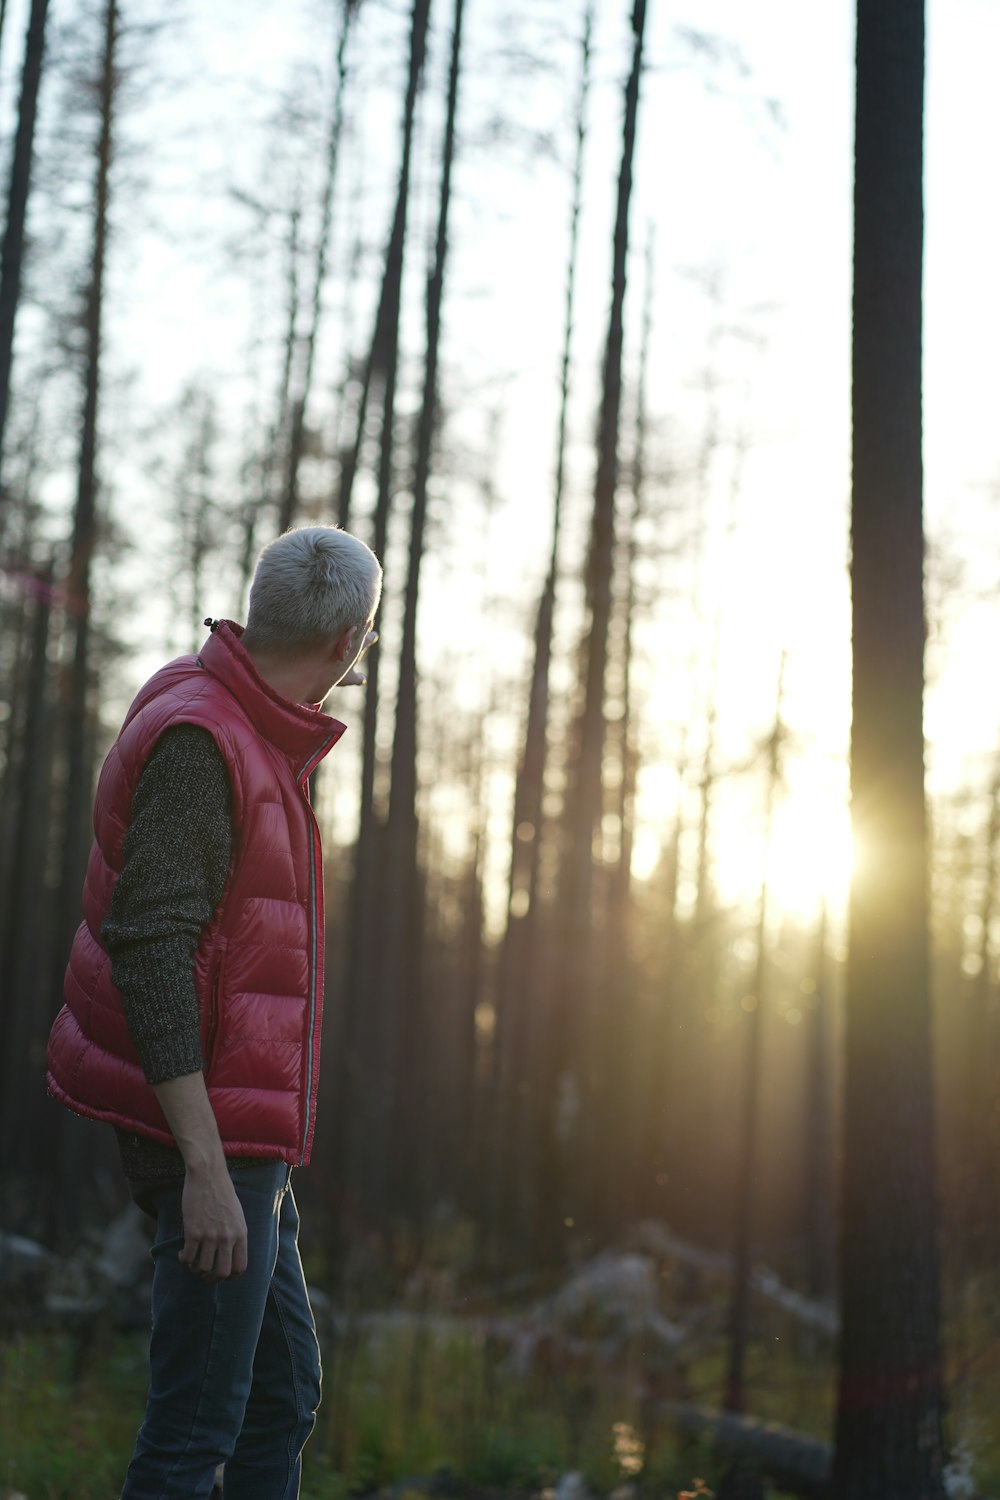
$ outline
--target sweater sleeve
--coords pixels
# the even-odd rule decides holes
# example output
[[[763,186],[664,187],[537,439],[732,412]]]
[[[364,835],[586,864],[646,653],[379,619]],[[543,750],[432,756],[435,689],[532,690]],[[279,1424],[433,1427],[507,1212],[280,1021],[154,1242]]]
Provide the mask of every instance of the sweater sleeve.
[[[130,825],[124,841],[124,862],[100,935],[110,958],[112,978],[120,993],[129,1032],[148,1081],[156,1084],[203,1068],[193,958],[204,926],[210,921],[223,892],[232,851],[231,794],[227,768],[210,732],[195,725],[178,725],[163,733],[144,769],[133,798]]]

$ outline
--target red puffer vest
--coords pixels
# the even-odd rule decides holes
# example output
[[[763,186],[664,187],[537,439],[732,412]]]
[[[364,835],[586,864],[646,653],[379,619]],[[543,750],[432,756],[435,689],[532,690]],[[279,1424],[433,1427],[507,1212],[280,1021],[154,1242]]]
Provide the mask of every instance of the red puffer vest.
[[[153,745],[166,728],[184,722],[210,730],[227,765],[232,789],[233,859],[220,905],[202,935],[194,961],[207,1089],[227,1154],[277,1158],[298,1166],[308,1162],[314,1132],[322,1015],[323,937],[322,861],[318,829],[308,799],[307,777],[345,730],[335,719],[280,697],[262,680],[240,642],[241,626],[218,621],[198,657],[184,656],[157,671],[135,699],[101,771],[94,810],[95,835],[83,893],[84,918],[73,943],[65,981],[65,1003],[52,1028],[47,1055],[49,1091],[73,1110],[170,1144],[174,1139],[133,1047],[99,933],[120,871],[134,792]]]

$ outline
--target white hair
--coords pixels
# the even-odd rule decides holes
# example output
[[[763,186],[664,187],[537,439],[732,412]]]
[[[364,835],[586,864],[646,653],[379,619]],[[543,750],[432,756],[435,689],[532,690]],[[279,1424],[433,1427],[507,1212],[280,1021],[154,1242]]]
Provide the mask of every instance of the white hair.
[[[252,648],[277,651],[312,647],[330,641],[347,629],[364,626],[373,617],[381,595],[382,569],[372,550],[358,538],[334,526],[317,525],[291,529],[265,546],[259,555],[250,591],[245,641]]]

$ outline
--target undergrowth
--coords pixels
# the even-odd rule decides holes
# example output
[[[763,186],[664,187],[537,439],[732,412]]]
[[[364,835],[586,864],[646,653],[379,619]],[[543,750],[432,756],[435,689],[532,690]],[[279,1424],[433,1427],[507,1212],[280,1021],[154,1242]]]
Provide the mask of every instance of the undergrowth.
[[[522,1493],[545,1491],[568,1467],[581,1470],[593,1489],[605,1495],[624,1481],[639,1477],[644,1494],[674,1497],[700,1475],[714,1488],[719,1464],[703,1445],[679,1439],[666,1425],[652,1425],[634,1395],[636,1369],[597,1380],[586,1370],[518,1378],[504,1370],[501,1352],[480,1336],[398,1326],[369,1339],[351,1359],[329,1347],[325,1352],[324,1400],[316,1432],[306,1451],[303,1500],[342,1500],[409,1478],[447,1471],[469,1484]],[[147,1347],[143,1336],[115,1336],[82,1354],[68,1333],[21,1333],[0,1344],[0,1500],[112,1500],[118,1494],[144,1403]],[[811,1358],[777,1338],[753,1346],[747,1380],[754,1415],[828,1439],[832,1422],[833,1374],[829,1358]],[[979,1494],[996,1493],[1000,1483],[1000,1354],[982,1361],[953,1408],[953,1438],[967,1449]],[[688,1367],[691,1399],[715,1405],[722,1385],[722,1360],[711,1354]]]

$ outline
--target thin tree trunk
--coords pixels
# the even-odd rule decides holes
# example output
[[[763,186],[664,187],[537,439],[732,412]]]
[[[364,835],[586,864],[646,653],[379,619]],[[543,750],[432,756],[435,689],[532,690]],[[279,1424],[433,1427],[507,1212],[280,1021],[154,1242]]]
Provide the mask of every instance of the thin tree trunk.
[[[48,0],[32,0],[26,39],[17,128],[11,165],[6,224],[0,261],[0,532],[2,536],[6,492],[2,480],[4,445],[9,404],[15,321],[20,294],[26,216],[30,185],[37,104],[43,63]],[[0,31],[3,24],[4,10],[0,8]]]
[[[191,589],[190,612],[190,651],[197,654],[204,636],[204,576],[211,545],[211,516],[216,504],[214,495],[215,479],[212,461],[215,438],[214,410],[208,398],[201,411],[194,414],[197,425],[194,450],[191,456],[191,482],[197,487],[190,539],[190,583]]]
[[[413,959],[421,928],[421,885],[417,857],[417,623],[427,504],[427,492],[438,409],[438,376],[442,304],[444,291],[461,52],[464,0],[455,0],[437,227],[433,262],[426,293],[426,359],[422,403],[418,422],[408,558],[391,769],[390,800],[386,839],[387,856],[383,954],[382,1001],[387,1011],[406,993],[399,1016],[399,1052],[390,1061],[389,1076],[397,1076],[396,1147],[392,1154],[399,1186],[419,1189],[422,1174],[412,1158],[420,1133],[413,1115],[418,1108],[421,1084],[422,976]],[[405,1074],[391,1065],[405,1057]]]
[[[587,592],[590,616],[577,800],[579,807],[579,847],[588,856],[580,862],[586,870],[592,869],[591,843],[602,813],[601,764],[605,738],[604,694],[611,609],[616,496],[618,477],[618,444],[622,375],[623,321],[628,245],[628,216],[632,184],[632,167],[637,117],[645,9],[644,0],[636,0],[632,18],[634,40],[632,70],[627,84],[623,155],[619,181],[614,247],[611,312],[603,368],[602,396],[598,436],[598,460],[587,571]],[[589,906],[590,880],[585,881]]]
[[[963,1259],[967,1275],[995,1263],[1000,1232],[1000,1160],[997,1112],[993,1106],[998,1057],[990,935],[997,908],[998,866],[998,846],[1000,842],[1000,763],[994,773],[986,835],[986,865],[980,914],[979,966],[971,993],[963,1087],[964,1094],[961,1169],[965,1190],[962,1203]]]
[[[89,708],[91,596],[90,583],[92,558],[97,536],[97,453],[105,268],[107,248],[113,125],[117,86],[116,51],[119,21],[117,0],[106,0],[103,21],[104,38],[99,86],[100,125],[97,152],[91,268],[85,307],[86,354],[78,481],[69,567],[65,583],[66,618],[73,646],[62,715],[65,726],[66,781],[62,813],[63,840],[56,917],[52,992],[59,994],[66,954],[77,922],[88,840],[93,753]],[[60,1120],[60,1174],[65,1225],[71,1226],[78,1215],[81,1180],[79,1122],[68,1116]]]
[[[523,1255],[530,1252],[535,1221],[532,1198],[545,1192],[543,1185],[531,1180],[544,1158],[528,1140],[541,1125],[539,1086],[545,1087],[539,1052],[545,1019],[538,1017],[537,967],[532,961],[539,935],[538,878],[549,723],[549,681],[563,501],[587,107],[589,101],[593,3],[588,3],[584,18],[575,138],[555,468],[552,529],[549,565],[535,620],[532,673],[523,751],[515,782],[506,925],[500,957],[490,1119],[490,1233],[494,1254],[509,1255],[516,1237]]]
[[[815,989],[808,1021],[808,1062],[804,1138],[806,1145],[806,1291],[815,1301],[832,1301],[835,1288],[835,1221],[833,1055],[832,997],[828,990],[827,931],[827,914],[825,900],[817,932],[814,967]]]
[[[331,448],[336,457],[338,468],[337,495],[336,505],[331,501],[331,514],[336,510],[336,524],[343,526],[345,519],[340,516],[340,476],[354,449],[346,449],[343,441],[347,418],[347,394],[353,380],[355,371],[354,344],[354,309],[363,249],[360,234],[356,230],[353,234],[344,289],[344,307],[341,335],[345,352],[342,372],[335,397]]]
[[[299,315],[299,234],[301,210],[297,201],[289,213],[287,288],[288,317],[274,419],[260,466],[260,484],[257,502],[249,504],[245,515],[241,565],[242,583],[241,594],[245,597],[251,581],[257,549],[257,528],[262,514],[272,502],[282,440],[288,429],[291,381]]]
[[[706,736],[702,762],[696,879],[695,925],[702,957],[712,949],[708,927],[714,905],[714,896],[710,881],[709,839],[713,795],[717,778],[714,762],[718,704],[718,678],[721,643],[722,610],[719,606],[714,616],[706,680]],[[719,377],[718,362],[722,331],[722,297],[719,277],[712,275],[707,292],[716,317],[709,339],[704,382],[706,398],[706,414],[697,463],[696,536],[697,553],[693,581],[692,601],[695,618],[699,620],[702,607],[701,591],[707,509],[711,486],[713,464],[720,446]],[[730,488],[730,514],[734,514],[738,496],[738,486],[735,479]],[[703,974],[702,996],[712,989],[714,976],[709,972]]]
[[[333,105],[326,155],[326,173],[321,208],[321,218],[309,320],[300,382],[291,403],[286,469],[278,530],[283,532],[293,524],[299,506],[299,472],[305,444],[306,420],[311,390],[331,232],[333,199],[343,121],[343,106],[346,83],[346,50],[352,21],[360,0],[344,0],[343,15],[336,56],[336,76]]]
[[[662,858],[666,867],[663,888],[664,934],[661,947],[663,967],[659,982],[659,1002],[654,1013],[645,1063],[641,1071],[642,1135],[645,1182],[640,1201],[646,1214],[663,1218],[672,1199],[668,1191],[675,1173],[678,1111],[675,1104],[673,1082],[677,1074],[675,1059],[678,999],[684,988],[680,967],[686,956],[681,945],[677,906],[679,875],[679,852],[683,829],[683,807],[686,772],[686,732],[677,766],[678,792],[674,819]]]
[[[44,886],[50,755],[48,648],[51,612],[52,568],[37,571],[27,673],[25,713],[21,733],[23,752],[17,771],[17,796],[14,803],[11,842],[12,876],[7,894],[0,962],[0,993],[5,999],[4,1042],[0,1072],[0,1141],[4,1151],[0,1178],[29,1167],[35,1133],[28,1127],[35,1116],[36,1087],[32,1043],[50,1018],[48,1006],[40,1006],[38,976],[42,946],[41,917],[46,908]]]
[[[9,885],[15,874],[11,851],[12,843],[11,831],[17,818],[18,796],[16,773],[23,737],[21,732],[22,702],[27,696],[28,662],[30,651],[30,607],[11,601],[0,616],[0,641],[4,647],[3,670],[9,684],[5,697],[6,716],[0,737],[0,910],[5,910]],[[26,557],[18,556],[21,589],[26,599],[35,598],[37,585],[28,583],[30,568]],[[8,550],[6,557],[13,559],[14,553]]]
[[[416,100],[424,61],[431,0],[413,0],[408,81],[404,107],[401,163],[394,215],[390,233],[371,346],[365,365],[353,442],[342,456],[338,503],[338,525],[347,527],[350,517],[353,489],[359,462],[373,380],[378,376],[384,378],[387,388],[391,383],[393,402],[398,354],[398,333]],[[385,450],[385,423],[383,418],[383,454]]]
[[[634,836],[634,804],[639,763],[632,674],[633,624],[637,606],[636,569],[639,556],[639,530],[644,512],[648,413],[648,368],[652,320],[654,237],[651,227],[647,240],[645,262],[645,287],[636,402],[635,439],[632,480],[632,503],[626,547],[622,642],[622,662],[621,775],[618,811],[621,832],[617,873],[612,890],[613,928],[620,933],[623,947],[627,947],[625,927],[631,894],[631,870]]]
[[[367,1222],[373,1227],[384,1226],[393,1081],[385,1072],[388,1029],[394,1018],[384,1013],[378,983],[381,954],[376,951],[380,882],[383,865],[381,832],[374,808],[379,659],[377,650],[368,657],[359,826],[352,901],[353,913],[343,1016],[343,1062],[333,1115],[342,1193],[349,1179]],[[408,81],[403,117],[401,162],[396,202],[371,350],[367,364],[353,450],[341,473],[339,523],[344,526],[349,518],[352,485],[364,430],[368,393],[375,370],[384,382],[377,500],[372,545],[377,555],[384,556],[388,533],[392,493],[395,402],[399,347],[399,325],[416,98],[425,55],[431,0],[413,0]]]
[[[438,222],[433,265],[428,281],[426,304],[426,363],[422,404],[418,424],[400,666],[391,772],[390,825],[404,830],[404,839],[414,838],[416,821],[417,685],[416,636],[420,578],[423,556],[428,484],[438,407],[438,373],[441,317],[446,259],[460,59],[463,0],[455,0],[454,18]]]
[[[644,295],[635,416],[635,448],[632,467],[632,502],[624,548],[625,587],[623,593],[621,643],[622,712],[619,727],[620,782],[618,799],[619,845],[617,864],[611,875],[608,904],[610,972],[618,975],[626,1006],[607,1025],[605,1038],[611,1087],[622,1101],[622,1126],[617,1145],[624,1163],[615,1174],[608,1164],[608,1188],[615,1187],[612,1207],[615,1224],[625,1224],[642,1212],[643,1176],[648,1167],[643,1157],[642,1089],[638,1086],[648,1045],[638,1004],[637,973],[632,958],[632,868],[636,792],[640,757],[632,668],[633,624],[638,604],[636,582],[640,526],[644,516],[648,411],[648,369],[652,327],[654,235],[650,227],[646,246]],[[608,1150],[616,1149],[609,1135]]]
[[[707,675],[708,697],[706,712],[705,742],[703,747],[701,773],[699,780],[699,809],[696,872],[695,929],[700,949],[706,949],[711,939],[709,928],[715,900],[711,884],[711,867],[709,841],[712,823],[712,802],[717,776],[715,765],[716,733],[718,708],[718,635],[713,640]],[[709,990],[712,986],[708,984],[702,988]]]
[[[931,1071],[927,896],[927,844],[923,751],[923,658],[925,623],[923,588],[921,355],[922,322],[924,13],[922,0],[858,0],[853,355],[852,601],[853,617],[852,817],[858,856],[852,878],[847,972],[840,1361],[833,1491],[843,1500],[935,1500],[943,1495],[942,1381]]]
[[[51,606],[51,585],[38,584],[38,571],[32,564],[35,519],[29,497],[35,493],[39,458],[39,425],[42,402],[40,397],[35,403],[32,419],[25,434],[22,473],[19,479],[21,502],[15,514],[19,524],[16,531],[8,531],[2,554],[6,561],[2,566],[15,583],[15,593],[0,610],[0,682],[6,681],[6,721],[0,733],[0,912],[6,911],[11,874],[11,832],[16,814],[17,795],[15,773],[23,738],[21,730],[22,698],[26,693],[27,655],[29,651],[31,608],[24,602],[36,600],[43,590]]]
[[[768,874],[774,809],[780,778],[780,749],[783,730],[781,721],[785,659],[783,652],[779,672],[775,720],[769,743],[762,881],[759,901],[753,1005],[747,1023],[749,1029],[742,1106],[734,1236],[734,1273],[729,1326],[729,1359],[723,1405],[727,1411],[741,1413],[746,1410],[745,1367],[749,1336],[751,1258],[754,1233],[754,1209],[758,1186],[763,1027],[767,963]]]
[[[577,1013],[577,1060],[582,1069],[583,1114],[588,1138],[587,1152],[578,1150],[569,1188],[575,1210],[570,1216],[592,1231],[603,1216],[605,1184],[600,1173],[584,1167],[583,1155],[591,1156],[603,1125],[606,1103],[597,1053],[594,1013],[601,987],[600,955],[593,928],[595,844],[603,812],[603,757],[606,734],[605,685],[611,612],[622,372],[623,322],[628,246],[628,223],[646,11],[645,0],[636,0],[632,11],[633,52],[631,69],[625,92],[625,112],[613,250],[612,295],[604,363],[598,434],[597,468],[586,576],[588,623],[584,662],[583,703],[569,807],[569,846],[563,872],[566,947],[564,969],[566,1011],[570,995]]]
[[[689,643],[683,677],[691,686],[690,711],[682,722],[676,766],[678,797],[667,854],[668,876],[665,903],[667,929],[664,948],[666,967],[663,984],[663,1018],[651,1060],[651,1102],[662,1110],[652,1138],[653,1185],[651,1206],[663,1213],[665,1204],[683,1204],[702,1178],[706,1135],[703,1121],[689,1109],[682,1108],[669,1080],[685,1076],[691,1097],[707,1098],[707,1073],[713,1065],[705,1044],[704,1012],[712,991],[716,956],[710,928],[714,905],[708,844],[712,793],[715,781],[714,754],[715,695],[710,655],[707,677],[706,736],[700,777],[694,921],[681,926],[677,910],[680,852],[687,817],[685,802],[695,756],[692,742],[695,713],[700,709],[697,687],[704,675],[700,663],[708,502],[711,489],[712,467],[719,440],[718,382],[716,354],[720,330],[717,320],[709,335],[704,376],[705,416],[695,463],[690,541],[693,553],[688,595]],[[713,305],[718,295],[711,287]]]
[[[113,123],[117,81],[115,59],[118,30],[118,0],[106,0],[104,15],[104,42],[100,82],[100,122],[94,202],[93,243],[85,313],[86,355],[77,491],[69,567],[65,585],[66,601],[73,651],[65,708],[66,738],[66,788],[64,810],[64,837],[58,932],[67,943],[75,922],[87,842],[90,784],[90,757],[88,751],[89,648],[91,615],[90,576],[97,531],[97,452],[105,269],[107,248]]]

